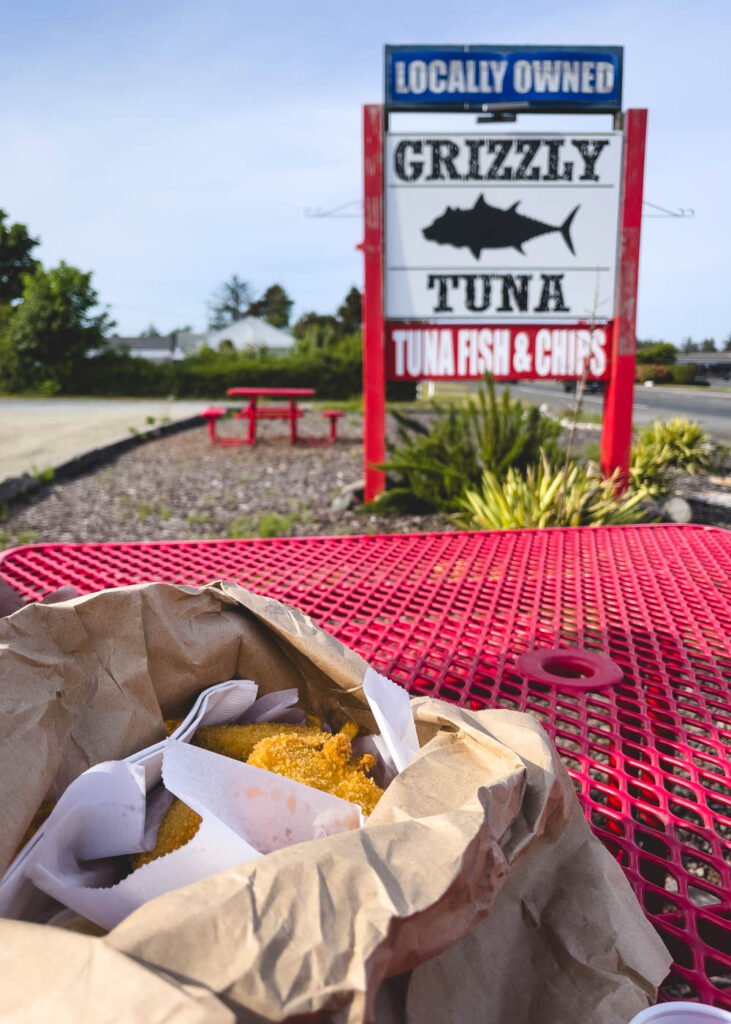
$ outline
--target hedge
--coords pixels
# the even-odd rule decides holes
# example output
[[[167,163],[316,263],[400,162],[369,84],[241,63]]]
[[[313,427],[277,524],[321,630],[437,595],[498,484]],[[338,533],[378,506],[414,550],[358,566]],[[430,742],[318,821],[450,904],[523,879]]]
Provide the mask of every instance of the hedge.
[[[689,385],[694,383],[697,375],[697,367],[694,365],[689,365],[674,365],[669,367],[670,372],[674,383],[679,384],[684,384]]]
[[[648,365],[637,365],[635,379],[640,383],[644,383],[647,381],[652,381],[656,383],[671,383],[673,379],[671,373],[672,367],[668,366]]]
[[[638,347],[636,353],[636,362],[640,364],[663,365],[675,364],[677,352],[674,346],[669,343],[659,342],[642,348]]]
[[[327,352],[319,351],[281,356],[252,355],[232,353],[203,352],[177,362],[156,364],[144,359],[113,353],[87,359],[77,368],[72,389],[66,389],[65,394],[89,395],[111,397],[158,397],[197,398],[220,401],[231,386],[276,387],[314,387],[318,399],[346,399],[362,392],[362,364],[360,351],[348,346]],[[415,398],[415,385],[411,382],[395,382],[387,387],[387,398],[407,400]]]
[[[697,367],[691,365],[636,365],[636,381],[643,383],[648,380],[658,383],[693,384],[696,378]]]

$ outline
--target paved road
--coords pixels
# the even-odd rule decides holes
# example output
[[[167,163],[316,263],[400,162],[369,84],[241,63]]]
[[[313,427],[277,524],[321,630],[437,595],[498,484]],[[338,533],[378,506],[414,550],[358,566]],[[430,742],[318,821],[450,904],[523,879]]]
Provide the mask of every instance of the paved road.
[[[0,398],[0,480],[27,472],[56,466],[77,455],[96,447],[128,437],[131,429],[142,430],[150,425],[148,418],[153,417],[158,423],[167,416],[176,421],[197,414],[206,405],[204,401],[69,399],[26,399]],[[718,439],[731,443],[731,392],[689,388],[649,389],[638,387],[635,391],[634,421],[639,424],[680,415],[696,419]],[[546,382],[528,382],[510,387],[516,397],[539,404],[546,403],[553,412],[560,412],[572,406],[573,395],[564,393],[559,385]],[[476,391],[477,383],[438,384],[438,394],[467,389]],[[602,413],[602,396],[585,395],[584,402],[585,411]]]
[[[0,480],[36,470],[56,467],[71,458],[97,447],[130,437],[131,429],[139,430],[150,429],[150,416],[158,423],[167,417],[174,421],[195,415],[207,406],[205,401],[171,401],[164,399],[134,400],[75,399],[40,399],[4,398],[0,401]]]
[[[634,423],[641,425],[657,419],[668,419],[674,416],[681,416],[696,420],[716,438],[731,443],[731,392],[704,388],[646,388],[637,386],[634,393]],[[527,382],[510,386],[511,394],[524,400],[547,405],[552,412],[558,412],[573,407],[574,395],[563,391],[559,383],[539,382]],[[588,412],[603,413],[603,396],[594,394],[584,395],[583,409]],[[456,389],[457,385],[437,384],[437,395],[444,393],[446,398],[450,386]],[[477,385],[469,383],[470,389],[476,390]]]

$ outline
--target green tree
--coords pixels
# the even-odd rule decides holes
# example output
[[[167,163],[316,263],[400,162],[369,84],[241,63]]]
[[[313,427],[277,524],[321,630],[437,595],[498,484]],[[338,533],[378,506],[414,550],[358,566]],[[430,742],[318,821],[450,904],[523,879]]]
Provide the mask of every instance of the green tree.
[[[362,298],[359,289],[353,286],[348,293],[344,301],[337,311],[337,315],[343,326],[343,333],[348,334],[352,333],[360,328],[362,323]]]
[[[39,264],[31,255],[32,250],[39,244],[39,239],[32,238],[28,233],[27,227],[21,223],[6,224],[7,216],[6,212],[0,208],[0,304],[5,305],[13,302],[21,298],[23,287],[23,276],[34,271]]]
[[[300,317],[293,329],[293,333],[298,342],[297,347],[299,351],[308,351],[323,350],[331,348],[342,338],[342,327],[338,320],[332,315],[324,315],[311,312]]]
[[[104,309],[99,309],[98,294],[91,284],[92,272],[86,273],[62,261],[58,266],[46,271],[40,266],[23,278],[22,302],[13,310],[3,340],[3,349],[0,360],[9,371],[9,376],[16,387],[35,387],[45,381],[54,381],[63,388],[72,383],[75,372],[84,358],[89,354],[102,351],[106,346],[105,336],[115,324]]]
[[[723,351],[726,352],[731,352],[731,332],[725,340]]]
[[[266,289],[262,297],[251,302],[247,311],[247,315],[259,317],[275,327],[284,328],[288,326],[293,300],[289,298],[284,288],[278,284],[274,284]]]
[[[691,337],[686,337],[684,340],[680,350],[683,353],[691,353],[699,351],[699,344],[692,341]]]
[[[700,352],[715,352],[716,350],[715,339],[711,338],[705,338],[700,344]]]
[[[298,341],[298,349],[306,351],[330,349],[338,345],[346,338],[360,332],[362,316],[361,294],[355,286],[350,289],[343,302],[338,308],[336,316],[311,312],[303,314],[292,328],[292,332]]]
[[[159,332],[153,322],[141,333],[140,337],[151,338],[160,337]]]
[[[253,299],[253,293],[250,285],[234,274],[229,281],[223,283],[219,290],[213,294],[209,303],[209,327],[213,329],[219,329],[230,325],[243,318],[248,312]]]

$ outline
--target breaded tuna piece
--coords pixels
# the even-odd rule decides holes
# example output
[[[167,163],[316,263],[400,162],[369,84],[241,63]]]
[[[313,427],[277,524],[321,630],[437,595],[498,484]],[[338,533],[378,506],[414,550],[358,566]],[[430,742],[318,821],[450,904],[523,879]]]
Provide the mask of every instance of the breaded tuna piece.
[[[198,831],[202,820],[201,816],[177,798],[174,798],[159,827],[155,846],[153,850],[134,854],[130,858],[133,870],[181,847],[190,841]]]
[[[359,805],[366,816],[371,813],[383,792],[366,773],[375,765],[375,758],[369,754],[353,758],[349,737],[342,732],[331,736],[324,734],[317,736],[290,734],[280,734],[261,739],[256,745],[248,760],[249,764],[280,774]]]
[[[165,729],[166,735],[170,736],[182,723],[183,719],[165,719],[163,724]]]
[[[270,722],[242,725],[221,725],[198,728],[192,741],[193,744],[219,754],[243,761],[246,761],[257,743],[262,739],[280,734],[295,734],[323,737],[322,742],[329,737],[330,733],[322,733],[318,725],[301,725]]]

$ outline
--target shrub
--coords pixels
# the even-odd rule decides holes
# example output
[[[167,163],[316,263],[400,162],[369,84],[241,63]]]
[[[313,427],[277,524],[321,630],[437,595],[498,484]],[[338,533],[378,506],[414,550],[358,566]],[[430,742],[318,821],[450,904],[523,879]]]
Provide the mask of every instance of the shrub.
[[[485,374],[486,389],[479,388],[476,407],[470,402],[472,426],[477,442],[481,466],[490,469],[500,477],[511,467],[519,470],[538,463],[543,452],[551,462],[559,457],[558,439],[561,424],[543,414],[538,406],[532,405],[526,407],[518,400],[511,398],[509,389],[505,389],[500,398],[496,397],[494,381],[491,375]]]
[[[694,383],[697,375],[697,366],[685,364],[683,365],[675,365],[670,367],[670,372],[672,377],[673,383],[689,385]]]
[[[635,379],[640,383],[644,383],[647,381],[652,381],[656,383],[671,383],[673,378],[670,371],[667,367],[658,365],[636,365]]]
[[[628,495],[617,495],[617,475],[603,479],[596,465],[583,466],[573,463],[554,469],[544,455],[537,466],[530,466],[523,474],[511,467],[507,471],[503,480],[488,469],[483,471],[480,489],[466,491],[456,521],[462,528],[497,529],[538,528],[589,525],[611,525],[635,523],[645,518],[645,510],[640,503],[648,496],[642,488]]]
[[[669,493],[673,470],[682,471],[692,474],[711,471],[716,465],[719,450],[709,435],[699,424],[680,417],[665,422],[657,421],[642,430],[632,450],[630,465],[630,478],[633,488],[644,488],[655,498]]]
[[[454,511],[465,488],[479,473],[476,448],[471,435],[468,410],[451,405],[447,407],[435,406],[437,416],[428,428],[417,420],[394,411],[398,441],[384,467],[389,475],[389,488],[373,502],[374,510],[383,514],[402,512]]]
[[[436,415],[429,427],[414,419],[395,413],[398,441],[383,468],[390,474],[388,491],[376,498],[374,510],[387,514],[393,512],[456,511],[465,489],[477,486],[483,469],[488,468],[501,479],[509,467],[522,471],[539,461],[542,449],[550,460],[555,460],[559,453],[557,441],[560,425],[543,415],[537,406],[523,407],[521,402],[511,398],[508,389],[497,399],[492,378],[488,374],[485,389],[479,388],[477,403],[470,401],[465,407],[435,405]]]
[[[270,512],[262,515],[259,519],[257,528],[259,536],[263,538],[273,538],[286,536],[296,518],[295,514],[286,516],[282,516],[275,512]]]
[[[636,362],[642,364],[662,364],[667,365],[674,364],[676,359],[676,349],[672,344],[668,343],[659,342],[654,344],[638,347],[636,354]]]

